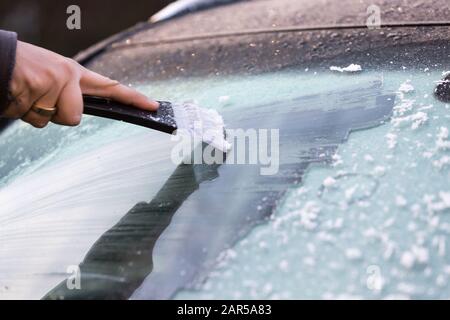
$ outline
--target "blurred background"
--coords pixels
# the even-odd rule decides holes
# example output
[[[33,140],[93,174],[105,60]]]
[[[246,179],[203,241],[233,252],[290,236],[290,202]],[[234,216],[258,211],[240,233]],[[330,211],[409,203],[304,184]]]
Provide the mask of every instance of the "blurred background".
[[[47,48],[67,56],[71,56],[93,44],[115,33],[123,30],[145,20],[171,2],[170,0],[65,0],[0,0],[0,29],[16,31],[19,35],[19,39],[28,42]],[[81,30],[69,30],[66,26],[66,22],[69,15],[65,12],[70,5],[78,5],[81,9]]]

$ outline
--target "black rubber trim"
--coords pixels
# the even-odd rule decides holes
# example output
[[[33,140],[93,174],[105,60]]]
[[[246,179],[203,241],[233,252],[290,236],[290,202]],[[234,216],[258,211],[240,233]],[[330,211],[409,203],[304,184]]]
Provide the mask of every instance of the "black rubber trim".
[[[136,125],[156,130],[162,132],[172,134],[177,128],[171,103],[160,101],[160,106],[156,112],[147,111],[128,106],[109,99],[91,96],[83,96],[84,104],[84,109],[83,113],[89,115],[115,120],[121,121]]]
[[[228,37],[235,37],[252,35],[281,33],[302,32],[311,31],[334,30],[369,29],[367,25],[363,24],[342,24],[340,25],[325,25],[305,26],[301,27],[299,26],[277,27],[257,29],[250,29],[232,32],[223,32],[199,34],[197,35],[154,40],[136,42],[118,43],[112,44],[110,48],[117,49],[127,48],[135,46],[148,46],[192,41],[214,39]],[[450,27],[450,21],[431,21],[429,22],[407,22],[387,23],[380,26],[380,29],[389,28],[427,27]]]

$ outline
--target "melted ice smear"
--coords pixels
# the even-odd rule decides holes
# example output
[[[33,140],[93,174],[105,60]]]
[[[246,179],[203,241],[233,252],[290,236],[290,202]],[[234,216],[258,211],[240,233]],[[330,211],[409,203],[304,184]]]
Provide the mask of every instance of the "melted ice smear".
[[[67,268],[71,265],[78,265],[92,244],[134,205],[143,199],[151,198],[175,167],[167,158],[172,141],[166,135],[147,131],[131,134],[125,130],[123,124],[114,124],[105,127],[91,136],[81,137],[61,146],[33,161],[26,159],[21,168],[25,172],[22,177],[19,172],[14,176],[9,176],[7,185],[0,190],[1,215],[0,220],[0,298],[40,298],[67,276]],[[29,134],[35,134],[35,143],[42,142],[37,131],[22,126],[11,130],[25,131]]]
[[[398,92],[392,121],[371,129],[352,133],[348,141],[336,148],[326,149],[327,155],[316,155],[332,158],[334,164],[310,166],[302,182],[293,172],[281,175],[289,189],[278,202],[270,221],[252,229],[249,234],[225,251],[218,249],[227,232],[210,228],[216,219],[223,222],[228,230],[234,230],[243,223],[233,214],[248,197],[255,197],[253,210],[273,212],[258,198],[264,184],[246,186],[246,175],[226,175],[225,164],[214,182],[208,183],[175,214],[172,223],[162,235],[154,250],[154,269],[132,298],[156,298],[155,288],[165,297],[188,298],[322,298],[349,297],[375,298],[404,297],[449,297],[450,260],[447,247],[450,235],[449,206],[449,175],[448,148],[449,108],[432,97],[433,87],[441,72],[402,71],[384,74],[383,90]],[[18,124],[2,134],[0,141],[0,204],[0,298],[41,298],[67,277],[67,267],[79,264],[99,237],[118,222],[136,203],[152,199],[176,168],[170,160],[170,136],[116,122],[87,118],[79,128],[52,127],[42,131]],[[320,103],[296,106],[299,112],[344,110],[349,106],[326,101],[326,93],[343,91],[357,87],[365,81],[380,78],[381,73],[367,71],[358,75],[332,74],[329,70],[320,72],[287,72],[250,77],[232,77],[224,79],[194,79],[153,84],[139,88],[154,98],[175,101],[193,100],[204,107],[217,107],[230,128],[234,123],[232,115],[253,107],[255,115],[264,119],[277,118],[278,110],[258,108],[308,95],[324,95],[325,100]],[[215,220],[193,219],[201,228],[186,223],[199,208],[217,208],[223,198],[217,185],[225,177],[224,187],[229,186],[235,198],[226,208],[210,214]],[[299,137],[286,147],[291,153],[281,155],[281,163],[298,162],[306,140]],[[195,260],[209,267],[192,267],[197,262],[183,260],[184,245],[190,245],[199,247]],[[295,136],[296,126],[290,124],[290,134]],[[157,282],[170,276],[171,283]],[[409,78],[408,90],[400,90]],[[264,185],[277,191],[277,185]],[[223,252],[217,257],[210,252]],[[181,290],[188,286],[197,289]],[[263,207],[256,206],[259,199]]]

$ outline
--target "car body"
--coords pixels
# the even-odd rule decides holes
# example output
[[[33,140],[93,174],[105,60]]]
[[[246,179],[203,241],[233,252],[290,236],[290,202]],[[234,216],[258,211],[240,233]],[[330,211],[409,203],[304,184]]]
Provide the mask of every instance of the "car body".
[[[77,129],[52,126],[42,132],[16,123],[3,132],[0,147],[2,155],[0,200],[3,205],[0,215],[2,298],[27,297],[53,299],[187,299],[222,298],[226,299],[449,298],[450,262],[446,247],[450,237],[449,105],[434,98],[434,87],[450,67],[448,7],[444,1],[316,1],[260,0],[237,2],[154,23],[141,24],[78,55],[79,61],[96,71],[133,86],[158,100],[193,101],[221,112],[228,129],[278,132],[278,151],[269,155],[278,162],[276,173],[261,175],[262,163],[233,164],[229,156],[224,164],[177,164],[170,160],[176,141],[172,137],[121,123],[87,117]],[[380,9],[380,26],[370,19]]]

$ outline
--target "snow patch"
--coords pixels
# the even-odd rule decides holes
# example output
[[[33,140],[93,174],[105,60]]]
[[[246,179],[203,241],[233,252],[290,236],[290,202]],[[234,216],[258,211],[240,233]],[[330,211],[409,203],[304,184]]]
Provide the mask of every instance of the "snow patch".
[[[395,199],[395,202],[398,207],[405,207],[407,205],[407,201],[406,200],[403,196],[399,195],[397,195]]]
[[[279,269],[283,272],[287,272],[289,268],[289,264],[287,260],[283,260],[281,261],[280,261],[279,265]]]
[[[449,131],[447,127],[440,127],[439,132],[437,135],[436,144],[436,148],[439,150],[446,150],[450,149],[450,141],[448,141],[449,133]]]
[[[364,160],[367,162],[373,162],[374,160],[374,159],[370,154],[366,154],[364,157]]]
[[[432,213],[437,212],[441,212],[450,209],[450,192],[439,191],[439,200],[435,201],[434,201],[436,197],[433,195],[425,195],[423,200],[427,207],[428,212]]]
[[[384,175],[386,171],[386,168],[383,166],[376,166],[373,171],[376,176],[380,176],[379,177]]]
[[[283,216],[275,219],[274,223],[274,227],[277,228],[284,223],[290,221],[294,220],[292,224],[295,226],[299,225],[303,227],[308,230],[315,230],[318,224],[316,220],[320,211],[320,207],[313,201],[308,201],[303,207],[297,210],[294,210]]]
[[[332,177],[330,177],[332,176],[328,177],[323,181],[323,185],[327,188],[334,186],[336,184],[336,180]]]
[[[405,123],[409,123],[412,122],[411,127],[412,130],[416,130],[428,121],[428,117],[427,113],[421,111],[414,114],[402,117],[393,118],[391,121],[394,126],[397,127]]]
[[[386,137],[387,143],[389,149],[394,149],[396,147],[397,143],[398,136],[397,135],[392,133],[387,133],[385,137]]]
[[[335,153],[332,157],[333,162],[333,166],[337,166],[343,164],[343,161],[340,155],[336,154]]]
[[[342,68],[343,67],[331,66],[330,69],[332,71],[336,71],[342,73],[346,72],[349,73],[353,73],[362,71],[362,67],[360,65],[356,64],[350,64],[349,66]]]
[[[401,84],[398,90],[403,93],[409,93],[414,91],[414,87],[411,85],[410,80],[407,80],[407,81]]]
[[[446,166],[449,165],[450,165],[450,156],[444,155],[446,156],[442,156],[440,159],[433,161],[433,165],[438,168],[441,169]]]
[[[406,100],[402,100],[400,104],[394,106],[393,110],[394,114],[394,116],[401,116],[408,112],[412,110],[415,100],[410,100],[404,99]]]
[[[230,96],[221,96],[218,98],[218,102],[223,105],[228,104],[230,100]]]
[[[400,259],[400,261],[401,265],[407,269],[411,269],[414,266],[415,262],[415,257],[412,252],[407,251],[403,253]]]
[[[361,258],[362,256],[362,255],[361,251],[357,248],[347,248],[345,252],[347,259],[352,260],[357,260]]]

